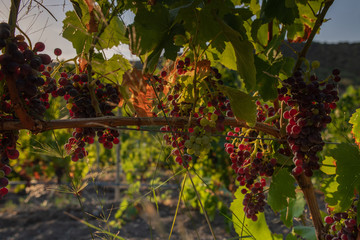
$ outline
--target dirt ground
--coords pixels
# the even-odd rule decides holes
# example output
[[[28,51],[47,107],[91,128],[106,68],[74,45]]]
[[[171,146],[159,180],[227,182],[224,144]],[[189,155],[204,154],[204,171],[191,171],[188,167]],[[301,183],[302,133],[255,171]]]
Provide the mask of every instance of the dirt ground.
[[[102,189],[97,193],[89,187],[82,193],[83,212],[76,197],[71,194],[49,190],[49,186],[41,185],[36,185],[27,190],[27,193],[17,194],[10,193],[6,198],[0,201],[0,240],[68,240],[115,239],[115,238],[86,225],[83,221],[91,224],[95,227],[102,229],[129,240],[152,239],[168,239],[176,209],[177,199],[176,195],[169,199],[159,201],[158,214],[156,209],[156,205],[147,201],[143,201],[136,205],[137,214],[126,218],[121,228],[111,227],[107,223],[115,219],[115,214],[121,202],[114,201],[114,191],[110,188]],[[181,206],[175,224],[171,239],[182,239],[186,240],[199,239],[204,240],[213,239],[205,218],[199,211]],[[217,215],[211,223],[214,232],[218,240],[233,239],[238,239],[238,235],[233,230],[231,225],[222,215]],[[268,217],[271,230],[280,233],[286,233],[287,230],[276,215]]]
[[[46,191],[47,187],[38,185],[26,194],[10,194],[4,199],[0,201],[0,240],[61,240],[74,239],[78,240],[97,239],[116,239],[113,237],[101,233],[95,229],[86,225],[81,221],[85,221],[96,227],[108,231],[125,239],[133,240],[144,239],[168,239],[176,209],[177,199],[169,199],[165,201],[159,201],[159,213],[157,213],[155,204],[144,201],[136,207],[138,213],[125,221],[120,229],[115,227],[108,228],[103,219],[102,210],[105,214],[108,222],[114,219],[115,212],[119,206],[120,202],[113,201],[113,192],[109,191],[104,194],[100,193],[102,197],[107,196],[99,200],[94,191],[88,191],[82,196],[83,208],[83,212],[76,197],[68,194],[65,198],[59,193],[51,191]],[[174,230],[170,239],[213,239],[211,233],[204,217],[196,210],[191,210],[181,207],[177,216]],[[216,216],[211,225],[218,240],[236,237],[236,235],[225,222],[223,216]],[[103,206],[99,207],[101,201]]]

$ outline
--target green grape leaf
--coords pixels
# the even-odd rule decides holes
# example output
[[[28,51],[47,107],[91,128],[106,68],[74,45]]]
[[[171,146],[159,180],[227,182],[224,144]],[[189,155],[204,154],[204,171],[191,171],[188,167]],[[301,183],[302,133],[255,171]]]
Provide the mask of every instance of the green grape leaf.
[[[264,239],[278,239],[278,237],[274,238],[266,222],[264,213],[260,213],[256,216],[258,216],[258,220],[254,222],[250,219],[246,218],[243,209],[243,200],[244,196],[241,192],[241,188],[238,188],[235,194],[235,199],[231,204],[230,209],[232,212],[232,218],[235,230],[241,238],[245,238]]]
[[[288,199],[291,198],[295,198],[295,180],[291,175],[287,169],[283,168],[279,170],[277,174],[272,176],[272,179],[271,184],[269,189],[268,202],[269,206],[276,212],[288,206]]]
[[[328,175],[332,175],[336,174],[336,165],[334,164],[335,160],[334,158],[327,156],[326,156],[322,163],[322,166],[320,168],[321,171]]]
[[[137,46],[139,43],[139,49],[131,49],[133,53],[138,55],[142,55],[151,51],[155,49],[158,43],[161,42],[164,37],[168,31],[170,23],[169,17],[169,13],[165,7],[160,4],[157,4],[150,10],[144,7],[139,7],[133,23],[130,27],[134,27],[135,31],[136,32],[132,32],[133,37],[130,37],[130,41],[134,41],[135,39],[139,42],[136,44],[130,43],[131,46]]]
[[[353,134],[355,141],[358,145],[360,148],[360,108],[358,108],[354,114],[353,114],[348,122],[352,124],[352,128],[351,133]]]
[[[297,238],[295,234],[296,233],[289,233],[286,237],[286,239],[284,240],[297,240]]]
[[[358,216],[360,216],[360,201],[358,201],[357,205],[357,225],[359,225],[360,223],[360,218]]]
[[[306,202],[304,198],[303,193],[300,192],[296,194],[296,198],[293,198],[289,199],[289,203],[287,207],[281,210],[280,213],[281,214],[280,218],[286,226],[290,228],[293,224],[293,218],[298,217],[302,215],[305,207]]]
[[[237,70],[237,65],[235,61],[234,62],[235,57],[236,59],[235,52],[232,46],[229,42],[225,42],[225,47],[223,51],[224,52],[220,52],[215,48],[209,47],[206,53],[209,58],[210,61],[213,62],[217,61],[227,68],[231,69],[232,70]]]
[[[101,61],[101,59],[96,59],[95,57],[92,63],[92,67],[94,71],[95,72],[103,76],[107,79],[113,81],[113,82],[121,84],[122,80],[122,77],[124,73],[132,68],[132,67],[129,61],[122,56],[123,55],[114,54],[111,58],[105,61]]]
[[[250,9],[253,13],[254,14],[258,15],[259,14],[261,10],[261,6],[260,5],[259,0],[250,0]]]
[[[63,31],[62,36],[66,39],[70,41],[78,54],[82,52],[87,52],[90,48],[92,39],[91,36],[81,22],[77,15],[74,11],[69,11],[67,12],[66,13],[66,17],[63,21]]]
[[[294,226],[294,232],[302,237],[307,240],[315,240],[317,239],[314,227],[304,226]]]
[[[257,82],[257,88],[259,91],[260,95],[264,101],[267,101],[271,99],[275,99],[277,96],[277,91],[278,79],[274,76],[278,75],[279,71],[280,71],[283,64],[282,62],[277,62],[273,64],[271,64],[255,55],[256,74]]]
[[[146,54],[146,58],[144,63],[143,70],[145,73],[154,71],[159,62],[159,59],[163,51],[166,58],[174,60],[177,56],[178,51],[180,50],[180,46],[176,46],[174,43],[174,36],[180,34],[184,34],[184,30],[180,24],[173,24],[174,12],[172,12],[172,17],[166,7],[160,4],[155,4],[150,10],[144,7],[139,8],[134,20],[134,23],[128,27],[129,41],[131,52],[139,56]]]
[[[334,176],[330,176],[332,177],[322,179],[321,185],[321,189],[324,193],[325,197],[325,202],[329,204],[330,206],[334,206],[337,204],[337,200],[334,195],[335,191],[336,192],[339,185],[337,181],[336,180],[337,176],[335,174]]]
[[[243,120],[247,122],[250,126],[254,126],[256,122],[256,115],[257,111],[256,109],[255,98],[237,89],[221,85],[219,85],[220,90],[229,98],[231,107],[235,117],[239,120]]]
[[[293,166],[292,156],[288,156],[278,153],[279,152],[275,152],[274,157],[275,158],[277,159],[277,164],[280,164],[282,166]]]
[[[330,150],[330,154],[336,161],[336,167],[337,181],[339,185],[336,192],[334,194],[335,199],[337,199],[338,203],[335,209],[337,211],[343,211],[349,208],[351,205],[354,194],[355,188],[358,192],[360,189],[360,156],[359,149],[355,145],[345,143],[341,143],[334,149]]]
[[[251,36],[254,41],[258,41],[258,32],[260,28],[263,24],[263,23],[261,19],[256,19],[252,22],[251,27]]]
[[[117,46],[121,43],[126,44],[129,42],[127,37],[125,37],[126,33],[126,28],[122,21],[117,17],[113,17],[115,18],[112,18],[109,24],[105,29],[103,33],[100,35],[99,40],[99,44],[97,45],[97,49],[101,49],[110,48]]]
[[[228,41],[233,45],[234,54],[236,57],[237,70],[239,74],[244,81],[246,87],[249,91],[255,88],[256,84],[256,70],[254,62],[254,48],[252,44],[247,40],[243,40],[239,32],[232,28],[222,20],[218,20],[222,26],[223,33]]]
[[[296,4],[286,4],[286,1],[290,2],[286,0],[269,0],[265,2],[264,3],[262,7],[262,16],[267,17],[265,18],[271,19],[275,18],[279,20],[281,23],[286,24],[292,24],[295,20],[295,19],[299,17],[299,12],[298,8]]]

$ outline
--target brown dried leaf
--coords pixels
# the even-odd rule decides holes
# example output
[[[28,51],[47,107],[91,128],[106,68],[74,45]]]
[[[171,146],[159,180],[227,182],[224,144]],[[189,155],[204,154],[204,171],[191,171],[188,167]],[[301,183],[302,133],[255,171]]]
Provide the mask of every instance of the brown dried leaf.
[[[152,111],[151,112],[153,102],[156,97],[155,93],[151,85],[150,85],[145,81],[150,80],[150,76],[144,76],[140,70],[134,68],[131,72],[129,71],[124,74],[123,79],[122,85],[128,88],[132,95],[130,99],[139,117],[149,117],[153,116]]]
[[[198,62],[197,63],[197,73],[201,75],[208,75],[209,71],[211,71],[211,67],[210,66],[211,64],[209,60],[202,60]]]
[[[88,6],[89,13],[90,15],[90,19],[88,24],[86,24],[87,29],[89,33],[93,33],[98,31],[98,23],[95,16],[94,9],[95,5],[95,1],[93,0],[85,0],[85,1]]]
[[[80,57],[79,60],[79,68],[81,72],[84,72],[86,70],[87,64],[87,60],[84,58]]]

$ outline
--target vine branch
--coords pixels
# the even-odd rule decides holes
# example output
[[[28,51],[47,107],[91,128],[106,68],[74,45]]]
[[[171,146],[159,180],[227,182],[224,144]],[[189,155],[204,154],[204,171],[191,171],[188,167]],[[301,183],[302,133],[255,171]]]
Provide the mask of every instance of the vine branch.
[[[5,77],[6,82],[10,97],[12,106],[16,114],[24,128],[29,129],[33,129],[35,125],[35,121],[30,117],[24,107],[19,95],[16,85],[16,80],[14,74],[6,74]],[[13,0],[11,4],[10,11],[9,19],[8,22],[10,26],[10,33],[11,37],[13,37],[15,32],[16,25],[19,8],[20,4],[20,0]]]
[[[318,203],[315,195],[315,191],[312,183],[310,178],[305,176],[303,172],[302,174],[296,177],[295,177],[297,182],[301,189],[307,202],[311,215],[315,229],[316,233],[317,239],[323,239],[325,234],[324,230],[325,230],[320,212]]]
[[[185,126],[189,123],[189,119],[186,117],[175,118],[167,117],[168,118],[160,117],[119,117],[107,116],[109,117],[87,118],[67,119],[63,120],[59,120],[43,121],[41,124],[41,128],[39,128],[39,132],[41,132],[56,129],[74,128],[99,127],[106,127],[129,126],[163,126],[165,125],[180,126],[178,127]],[[239,121],[234,118],[225,118],[224,125],[236,127],[243,127],[255,129],[266,133],[280,139],[281,137],[280,133],[278,129],[269,125],[262,123],[256,123],[254,127],[249,127],[245,121]],[[9,120],[7,121],[3,121],[0,127],[0,131],[11,130],[30,129],[25,127],[20,121],[14,120]],[[198,125],[196,119],[192,119],[190,123],[191,126],[195,126]]]
[[[325,0],[325,4],[323,8],[319,14],[315,23],[314,27],[311,32],[309,37],[300,53],[299,53],[297,61],[295,65],[294,70],[295,71],[299,68],[300,68],[307,53],[312,43],[315,36],[323,22],[326,14],[332,4],[333,4],[334,0]]]

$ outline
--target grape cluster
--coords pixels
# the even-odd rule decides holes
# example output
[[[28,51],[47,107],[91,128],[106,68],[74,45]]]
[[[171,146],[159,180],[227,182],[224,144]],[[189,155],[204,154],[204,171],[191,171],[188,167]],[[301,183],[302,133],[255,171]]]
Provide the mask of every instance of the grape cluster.
[[[89,84],[95,84],[95,91],[96,99],[98,100],[101,113],[105,116],[114,116],[112,110],[117,107],[120,100],[120,95],[118,90],[113,85],[109,84],[104,85],[97,80],[93,83],[89,83],[87,74],[75,74],[71,75],[65,72],[62,72],[58,81],[59,86],[52,95],[61,96],[68,102],[66,106],[69,111],[71,118],[87,118],[96,117],[96,112],[92,104],[91,100]],[[68,153],[72,153],[72,160],[77,161],[88,155],[84,147],[86,143],[90,144],[94,143],[94,139],[97,135],[99,143],[102,143],[105,148],[109,149],[113,148],[113,144],[119,144],[119,133],[115,130],[103,128],[76,128],[73,132],[72,136],[64,146]]]
[[[0,48],[3,52],[0,56],[0,80],[7,80],[7,83],[15,83],[14,87],[5,85],[4,90],[0,98],[0,119],[13,119],[17,118],[12,105],[11,97],[18,97],[18,101],[24,106],[25,110],[29,116],[35,119],[43,119],[46,110],[49,106],[49,94],[55,87],[55,80],[46,75],[39,73],[45,69],[45,65],[51,63],[51,59],[49,55],[41,53],[46,47],[42,42],[37,42],[32,50],[25,41],[25,37],[21,35],[11,36],[10,31],[10,26],[6,23],[0,23]],[[20,156],[15,144],[19,136],[17,132],[3,132],[0,141],[0,153],[1,157],[0,168],[0,198],[4,196],[8,191],[6,187],[8,180],[6,177],[12,171],[8,165],[10,159],[16,159]],[[16,94],[10,95],[11,92]]]
[[[294,155],[293,161],[296,167],[291,172],[296,176],[304,172],[306,176],[312,176],[314,170],[319,169],[318,158],[317,153],[323,149],[324,143],[321,136],[321,131],[331,122],[330,111],[336,108],[336,103],[339,99],[335,84],[340,80],[339,74],[339,70],[334,70],[332,76],[328,79],[324,81],[319,81],[317,77],[313,74],[307,81],[300,70],[295,72],[293,76],[283,81],[283,86],[279,91],[279,99],[284,101],[291,108],[283,113],[283,117],[288,120],[286,131],[288,135],[287,141]]]
[[[358,200],[354,200],[352,205],[350,209],[344,212],[338,213],[333,213],[332,210],[328,206],[327,211],[329,215],[324,218],[325,223],[329,226],[327,226],[328,231],[325,237],[325,240],[353,240],[357,239],[358,231],[356,216],[357,216],[357,204]]]
[[[201,153],[206,153],[210,148],[211,140],[210,133],[218,131],[222,131],[225,129],[224,124],[225,116],[232,117],[234,116],[230,105],[230,101],[219,91],[218,86],[223,84],[221,80],[221,75],[216,68],[209,68],[209,73],[201,84],[207,84],[203,88],[199,88],[201,98],[197,100],[195,107],[193,101],[184,96],[189,86],[182,81],[177,81],[173,84],[170,80],[170,75],[181,78],[182,76],[187,77],[187,73],[194,71],[193,65],[188,57],[183,60],[178,60],[176,64],[176,69],[169,74],[167,71],[162,71],[159,76],[153,76],[152,84],[160,97],[160,102],[155,107],[152,115],[157,116],[164,111],[169,117],[187,117],[196,121],[199,126],[193,127],[175,127],[163,126],[160,131],[170,132],[164,136],[166,143],[176,149],[173,153],[177,162],[188,168],[188,162],[192,160],[191,155],[200,156]],[[169,85],[173,85],[172,89]]]
[[[274,158],[269,158],[266,153],[267,151],[267,146],[262,139],[252,139],[259,134],[254,130],[248,129],[242,129],[237,127],[232,131],[228,131],[226,140],[233,142],[229,143],[225,143],[225,150],[229,155],[232,163],[231,167],[237,174],[237,180],[241,186],[246,186],[241,191],[245,196],[243,204],[244,206],[244,211],[247,217],[255,221],[257,220],[257,214],[264,211],[265,201],[265,196],[262,189],[266,186],[266,181],[265,177],[269,177],[273,175],[277,160]]]
[[[17,149],[16,148],[16,141],[18,140],[18,136],[17,132],[3,132],[0,141],[0,158],[1,156],[0,165],[0,199],[5,196],[8,192],[7,186],[9,181],[6,177],[10,174],[11,170],[12,169],[8,166],[9,162],[9,159],[16,159],[19,157],[19,153]]]
[[[230,142],[225,143],[225,151],[229,154],[232,164],[231,166],[237,175],[237,180],[241,186],[246,186],[240,191],[245,195],[243,201],[245,215],[254,221],[257,221],[257,214],[264,211],[265,201],[265,196],[263,192],[264,188],[266,185],[266,177],[270,177],[273,175],[277,160],[271,157],[270,150],[268,146],[256,130],[236,127],[232,131],[228,131],[226,140]],[[277,110],[273,107],[266,104],[262,104],[260,101],[256,101],[257,109],[257,122],[264,122],[266,121],[271,125],[278,127],[279,125],[279,119],[275,117]]]
[[[204,150],[207,152],[209,151],[211,147],[211,142],[210,144],[211,138],[210,133],[205,131],[204,129],[198,126],[194,127],[196,128],[190,128],[190,132],[191,132],[188,140],[186,140],[184,144],[187,149],[187,153],[191,155],[193,154],[197,156],[200,156],[202,150]]]
[[[41,42],[36,43],[33,49],[29,49],[28,44],[24,41],[25,39],[21,34],[13,38],[10,37],[10,26],[5,23],[0,23],[0,46],[1,48],[5,47],[5,52],[0,56],[1,72],[0,76],[9,76],[13,77],[16,83],[16,87],[20,97],[27,109],[29,115],[37,119],[42,119],[46,110],[49,106],[48,99],[48,93],[50,93],[52,89],[51,84],[55,81],[51,81],[47,76],[40,75],[39,71],[43,71],[47,64],[51,63],[50,55],[38,53],[45,49],[45,45]],[[8,104],[3,105],[10,102],[10,97],[7,92],[2,98],[2,110],[6,113],[10,113],[11,110]]]

